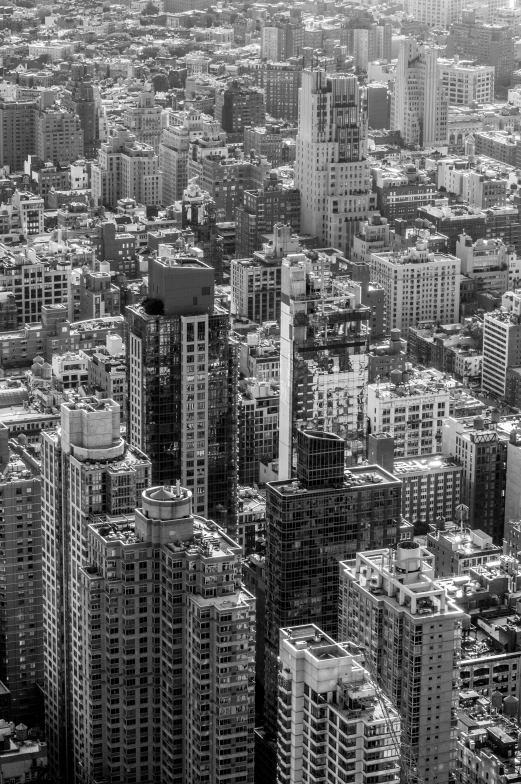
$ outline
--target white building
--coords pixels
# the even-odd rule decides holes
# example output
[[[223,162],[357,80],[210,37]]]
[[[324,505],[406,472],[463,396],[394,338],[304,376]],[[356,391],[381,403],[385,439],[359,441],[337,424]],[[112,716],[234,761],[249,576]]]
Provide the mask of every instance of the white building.
[[[462,0],[440,0],[434,3],[430,0],[408,0],[408,13],[418,22],[423,23],[431,27],[436,27],[443,30],[448,30],[452,22],[458,21],[461,15],[462,5]]]
[[[453,60],[438,59],[439,74],[448,98],[449,104],[468,105],[475,101],[481,104],[492,103],[494,98],[494,77],[495,71],[494,66],[476,65],[472,61],[460,60],[456,54]]]
[[[299,120],[295,169],[295,184],[301,193],[301,224],[307,232],[319,238],[322,245],[338,248],[343,252],[347,251],[351,237],[357,231],[359,222],[366,219],[376,205],[376,195],[371,192],[370,174],[367,159],[367,112],[366,91],[359,86],[356,76],[337,74],[329,75],[323,70],[304,70],[302,77],[302,86],[300,91]]]
[[[482,388],[501,397],[505,396],[506,386],[506,370],[508,366],[517,367],[521,366],[521,290],[516,292],[507,292],[503,297],[503,306],[499,309],[484,315],[483,346]]]
[[[371,279],[384,288],[387,325],[388,330],[396,327],[406,333],[409,326],[414,326],[420,321],[432,321],[444,324],[454,323],[458,320],[460,292],[460,260],[455,256],[429,251],[427,241],[421,240],[413,247],[405,251],[372,253],[371,262]]]
[[[347,776],[360,784],[368,784],[374,780],[375,774],[385,771],[385,781],[395,784],[399,781],[399,760],[400,720],[397,712],[361,664],[362,656],[359,649],[349,643],[338,644],[316,626],[310,625],[280,630],[277,768],[277,784],[292,784],[296,782],[318,782],[326,779],[333,784],[343,784]],[[377,737],[375,745],[367,739]]]
[[[443,423],[443,418],[449,415],[450,392],[441,382],[428,375],[402,373],[398,371],[391,371],[392,382],[369,384],[367,390],[367,411],[371,433],[390,433],[395,438],[395,456],[404,457],[433,454],[441,451],[441,441],[439,437]]]
[[[438,57],[438,49],[416,41],[412,37],[402,41],[399,53],[395,85],[392,101],[391,128],[399,131],[404,142],[409,145],[424,147],[447,147],[447,129],[448,101],[445,89],[439,78]],[[427,6],[432,7],[432,0],[427,0]]]

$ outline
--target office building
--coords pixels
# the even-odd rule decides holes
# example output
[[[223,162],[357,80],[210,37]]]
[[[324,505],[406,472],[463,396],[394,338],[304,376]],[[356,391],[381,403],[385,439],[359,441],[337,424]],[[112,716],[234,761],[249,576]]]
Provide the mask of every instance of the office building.
[[[401,42],[394,90],[392,100],[391,129],[399,131],[402,139],[405,144],[423,148],[434,147],[445,147],[447,143],[447,124],[448,102],[446,91],[439,78],[438,49],[418,42],[413,38],[406,38]]]
[[[84,633],[92,636],[92,624],[98,625],[92,617],[87,623],[87,608],[82,607],[86,595],[82,569],[90,564],[88,553],[88,525],[98,515],[120,516],[131,513],[139,503],[141,491],[150,484],[150,463],[143,453],[127,445],[120,435],[120,406],[108,399],[84,398],[61,405],[61,428],[42,433],[42,539],[44,650],[44,690],[46,702],[46,720],[51,769],[56,781],[71,782],[84,781],[82,771],[98,777],[103,758],[98,755],[102,727],[99,715],[102,698],[109,696],[102,694],[101,673],[97,677],[96,670],[101,669],[101,631],[92,639],[90,652],[82,643]],[[87,672],[91,678],[88,688],[82,676]],[[99,601],[101,584],[97,579],[97,596]]]
[[[440,451],[441,429],[444,419],[449,413],[449,390],[437,379],[432,377],[428,372],[424,374],[395,370],[390,373],[390,381],[372,383],[368,385],[367,396],[367,411],[371,433],[389,433],[395,437],[395,457],[408,457],[420,455],[431,455]]]
[[[294,476],[292,465],[293,441],[297,428],[307,427],[336,433],[347,441],[351,462],[355,463],[365,447],[366,420],[365,401],[366,364],[365,359],[368,343],[368,322],[372,311],[361,303],[361,287],[344,275],[335,276],[334,265],[340,254],[334,248],[319,251],[291,254],[282,262],[281,297],[280,404],[279,477],[286,480]]]
[[[343,253],[347,253],[353,236],[358,230],[359,222],[365,220],[375,207],[375,195],[371,192],[369,170],[367,159],[367,105],[365,89],[360,87],[355,76],[339,74],[328,75],[324,70],[304,70],[302,78],[295,172],[295,185],[301,192],[301,223],[309,234],[317,237],[322,245],[337,248]]]
[[[375,82],[370,82],[367,86],[368,120],[368,127],[373,130],[390,129],[390,93],[386,84]]]
[[[402,498],[402,514],[409,522],[425,531],[428,525],[434,524],[438,519],[454,520],[456,515],[456,509],[460,503],[461,497],[462,466],[452,458],[438,453],[419,459],[395,459],[393,471],[394,475],[403,481]]]
[[[215,119],[227,134],[237,134],[242,135],[245,126],[265,125],[265,105],[263,92],[257,88],[251,87],[237,80],[231,80],[224,88],[218,89],[215,96]]]
[[[371,279],[383,287],[385,292],[386,322],[388,329],[400,328],[405,334],[410,326],[414,326],[420,321],[430,320],[442,323],[453,323],[458,320],[460,293],[460,260],[454,256],[429,250],[427,242],[422,239],[417,242],[415,247],[402,251],[373,253],[371,259]]]
[[[461,655],[462,624],[468,617],[449,596],[447,590],[434,579],[434,556],[424,547],[412,541],[398,543],[397,548],[358,552],[355,559],[340,564],[340,637],[363,647],[369,662],[369,671],[379,673],[381,689],[388,695],[401,718],[402,739],[419,774],[426,784],[448,784],[455,750],[455,736],[452,719],[457,696],[454,684],[459,675],[459,662]],[[407,767],[402,755],[402,770]]]
[[[299,781],[314,782],[326,777],[333,784],[345,782],[346,774],[365,784],[372,780],[374,775],[383,774],[388,782],[399,782],[400,720],[389,699],[382,694],[375,680],[362,665],[360,652],[350,643],[338,643],[315,625],[309,624],[280,630],[279,726],[277,762],[277,783],[282,784]],[[375,747],[366,738],[378,737]]]
[[[314,623],[336,638],[338,631],[338,561],[368,547],[391,546],[408,533],[401,523],[401,481],[378,466],[357,466],[345,471],[345,443],[342,437],[322,431],[299,430],[297,436],[297,471],[293,478],[269,483],[266,487],[266,639],[265,708],[268,726],[273,726],[276,697],[276,683],[279,629],[287,626]]]
[[[36,154],[36,104],[31,101],[0,100],[0,167],[8,166],[10,172],[22,172],[28,155]]]
[[[359,230],[353,237],[350,258],[352,263],[361,263],[370,264],[372,253],[377,253],[384,250],[390,250],[390,226],[387,218],[383,218],[377,213],[370,216],[367,220],[360,223]]]
[[[235,221],[237,208],[242,206],[245,191],[260,190],[271,169],[271,165],[266,158],[251,155],[246,157],[241,155],[235,158],[214,154],[203,157],[200,172],[200,179],[199,183],[202,189],[210,194],[215,203],[217,222]]]
[[[442,450],[444,454],[451,454],[463,467],[461,490],[461,501],[469,508],[469,519],[473,527],[481,530],[493,538],[494,543],[498,544],[502,541],[504,524],[507,450],[509,438],[509,432],[500,426],[497,412],[488,419],[481,417],[450,417],[444,421],[442,432]]]
[[[503,398],[506,391],[506,374],[508,366],[517,367],[521,365],[521,329],[520,316],[521,296],[514,294],[512,310],[508,310],[504,307],[484,315],[483,330],[483,350],[482,387],[488,392]]]
[[[453,60],[440,59],[438,63],[440,76],[448,98],[449,104],[469,106],[474,102],[482,104],[492,103],[494,99],[494,86],[495,72],[492,65],[478,65],[471,61],[463,60],[456,54]]]
[[[453,19],[450,28],[450,34],[447,40],[446,56],[451,58],[455,55],[478,64],[493,66],[495,74],[495,85],[509,85],[515,67],[514,34],[513,28],[507,24],[488,24],[477,20],[475,10],[470,8],[462,10],[461,21]]]
[[[294,155],[290,158],[291,150],[295,151],[295,143],[296,127],[292,125],[269,123],[263,126],[249,127],[244,129],[244,153],[247,155],[253,151],[257,154],[267,158],[275,168],[294,159]]]
[[[507,447],[506,464],[505,499],[505,533],[509,523],[521,519],[521,439],[521,433],[518,428],[520,423],[519,422],[513,422]]]
[[[276,173],[272,171],[264,182],[262,188],[244,192],[242,205],[236,209],[236,254],[238,258],[248,258],[256,251],[261,249],[261,237],[274,231],[275,225],[279,223],[288,224],[291,228],[294,234],[299,234],[301,229],[300,214],[300,192],[292,187],[288,187],[280,181]]]
[[[237,426],[236,394],[237,382],[236,344],[230,337],[228,312],[214,301],[214,271],[196,257],[180,252],[149,260],[149,297],[141,304],[127,307],[127,316],[129,327],[129,405],[128,430],[130,443],[141,449],[151,458],[153,484],[172,484],[178,477],[194,494],[195,511],[217,520],[233,508],[236,478]]]
[[[444,30],[448,30],[451,24],[459,20],[461,15],[462,5],[462,0],[441,0],[440,3],[433,6],[428,0],[410,0],[408,7],[408,12],[416,21],[428,26]]]

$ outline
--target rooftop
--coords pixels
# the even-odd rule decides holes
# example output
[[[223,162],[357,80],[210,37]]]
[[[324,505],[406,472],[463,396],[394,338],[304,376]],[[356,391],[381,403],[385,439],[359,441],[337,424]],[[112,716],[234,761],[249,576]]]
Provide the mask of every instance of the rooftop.
[[[395,486],[401,481],[378,465],[371,465],[367,466],[353,466],[344,472],[343,483],[343,488],[347,489],[360,490],[367,488],[372,488],[376,485],[383,487]],[[284,496],[311,494],[315,494],[330,490],[331,486],[326,480],[323,486],[317,487],[307,488],[298,480],[280,480],[269,483],[269,487]]]

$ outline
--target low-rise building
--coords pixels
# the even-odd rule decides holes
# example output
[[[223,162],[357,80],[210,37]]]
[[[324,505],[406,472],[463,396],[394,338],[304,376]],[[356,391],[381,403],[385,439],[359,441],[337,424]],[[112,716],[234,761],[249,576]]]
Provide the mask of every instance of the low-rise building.
[[[395,459],[393,473],[403,481],[402,498],[402,515],[413,524],[420,525],[425,530],[427,525],[431,524],[439,518],[454,519],[456,509],[460,501],[462,467],[449,457],[440,454],[436,454],[418,459]]]
[[[480,530],[470,528],[465,525],[442,521],[441,523],[432,525],[426,540],[428,549],[435,555],[435,571],[436,577],[444,577],[468,575],[471,568],[492,561],[497,561],[502,552],[501,547],[493,543],[492,537]],[[446,520],[455,520],[455,514]],[[462,465],[458,466],[460,474],[462,470]]]

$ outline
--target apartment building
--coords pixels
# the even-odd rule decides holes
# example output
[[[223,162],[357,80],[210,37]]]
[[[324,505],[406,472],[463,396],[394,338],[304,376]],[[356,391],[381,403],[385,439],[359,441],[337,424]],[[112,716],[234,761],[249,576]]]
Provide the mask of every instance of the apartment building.
[[[457,702],[457,693],[454,683],[458,677],[461,653],[462,625],[467,616],[450,597],[445,588],[434,579],[434,555],[414,541],[398,543],[397,548],[358,552],[355,560],[340,563],[340,606],[339,623],[341,639],[348,639],[362,647],[370,663],[371,671],[379,673],[382,687],[401,717],[402,735],[419,774],[427,784],[449,782],[456,741],[453,717]]]
[[[290,784],[297,781],[309,784],[327,776],[331,784],[339,784],[348,778],[367,784],[377,775],[395,784],[399,781],[400,719],[390,700],[383,695],[375,680],[363,667],[363,657],[356,648],[348,643],[339,644],[315,625],[310,624],[280,630],[280,668],[278,699],[277,784]]]
[[[402,480],[403,484],[402,495],[402,515],[413,524],[420,523],[425,526],[434,523],[441,518],[454,521],[457,507],[460,503],[461,495],[461,486],[462,466],[451,458],[438,453],[417,459],[396,459],[394,463],[393,474]]]

